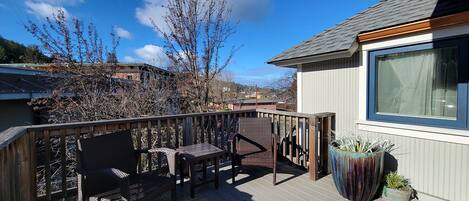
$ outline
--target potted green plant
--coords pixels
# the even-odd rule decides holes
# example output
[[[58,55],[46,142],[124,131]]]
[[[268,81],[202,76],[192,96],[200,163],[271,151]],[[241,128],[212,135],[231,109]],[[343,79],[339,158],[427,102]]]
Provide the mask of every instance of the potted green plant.
[[[383,189],[382,197],[384,200],[393,201],[409,201],[412,194],[413,190],[409,184],[409,181],[404,176],[400,175],[396,172],[392,172],[388,174],[387,174],[385,178],[385,185]]]
[[[329,157],[333,179],[337,190],[343,197],[353,201],[368,201],[372,200],[378,189],[381,183],[382,179],[384,159],[384,153],[391,150],[394,146],[390,141],[375,139],[373,140],[356,136],[352,136],[339,139],[332,142],[329,146]]]

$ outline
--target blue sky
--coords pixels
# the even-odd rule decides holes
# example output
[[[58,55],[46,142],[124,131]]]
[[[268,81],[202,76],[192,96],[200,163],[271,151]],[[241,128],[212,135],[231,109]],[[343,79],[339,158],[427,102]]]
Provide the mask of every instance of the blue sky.
[[[264,63],[269,59],[284,50],[336,24],[376,3],[379,0],[297,0],[293,1],[281,0],[229,0],[234,6],[234,16],[240,21],[236,28],[236,33],[229,39],[227,47],[235,46],[240,47],[227,70],[233,76],[235,81],[246,84],[270,85],[283,76],[290,73],[293,69],[280,68]],[[120,45],[118,49],[118,57],[121,62],[143,62],[152,63],[157,65],[164,61],[161,48],[161,39],[149,24],[149,18],[154,19],[156,23],[162,23],[160,19],[164,13],[159,5],[164,4],[164,0],[0,0],[0,35],[27,45],[39,43],[22,27],[27,20],[40,21],[46,16],[50,16],[56,8],[64,9],[69,16],[76,17],[86,22],[93,22],[98,28],[102,37],[106,38],[113,29],[121,35]]]

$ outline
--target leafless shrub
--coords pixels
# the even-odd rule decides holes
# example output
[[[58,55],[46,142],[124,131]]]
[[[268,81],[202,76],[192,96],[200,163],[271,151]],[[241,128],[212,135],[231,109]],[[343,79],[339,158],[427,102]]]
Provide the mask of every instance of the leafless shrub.
[[[49,113],[49,121],[55,123],[81,121],[88,121],[150,115],[159,115],[174,112],[174,94],[168,84],[172,79],[168,77],[157,76],[155,72],[149,71],[150,76],[144,82],[124,80],[113,78],[116,71],[116,50],[120,40],[115,34],[111,33],[112,42],[110,51],[107,50],[98,34],[96,27],[92,24],[88,24],[85,28],[82,22],[77,19],[67,20],[62,10],[54,18],[48,18],[42,25],[30,21],[25,27],[34,37],[40,41],[45,52],[53,57],[54,63],[50,68],[56,84],[50,98],[32,101],[34,106],[45,108]]]
[[[45,53],[53,57],[54,62],[49,68],[51,80],[54,85],[50,97],[31,101],[32,105],[37,109],[47,110],[48,114],[48,120],[52,123],[58,123],[82,121],[89,121],[165,114],[178,112],[177,94],[173,86],[173,76],[169,74],[163,75],[148,69],[145,79],[137,81],[112,78],[116,71],[116,50],[120,40],[115,34],[111,33],[112,41],[110,51],[104,46],[95,26],[91,23],[85,27],[81,21],[77,19],[67,20],[64,12],[59,10],[58,14],[52,18],[47,18],[44,23],[38,24],[30,21],[24,26],[35,38],[39,40]],[[52,154],[50,163],[52,188],[54,191],[60,189],[62,173],[62,165],[66,165],[67,187],[76,187],[75,158],[76,142],[74,138],[66,139],[66,164],[60,163],[60,139],[54,137],[51,141],[51,147],[46,147],[40,139],[37,143],[38,157],[37,162],[38,194],[45,193],[45,177],[44,162],[45,149],[49,149]]]

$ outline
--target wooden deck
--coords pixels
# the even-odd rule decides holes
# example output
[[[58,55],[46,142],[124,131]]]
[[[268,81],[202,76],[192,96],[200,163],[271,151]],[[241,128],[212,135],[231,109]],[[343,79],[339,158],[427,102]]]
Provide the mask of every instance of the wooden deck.
[[[204,186],[197,188],[195,198],[191,199],[189,195],[189,186],[187,181],[182,189],[178,183],[178,200],[191,201],[241,201],[258,200],[263,201],[290,200],[288,201],[302,200],[338,201],[345,200],[341,197],[336,190],[330,175],[323,178],[315,182],[309,179],[307,172],[294,167],[289,166],[285,163],[279,163],[279,170],[277,174],[277,186],[272,186],[272,174],[268,169],[256,168],[243,168],[238,176],[234,186],[231,182],[231,170],[229,165],[221,168],[220,173],[220,187],[217,191],[212,183]],[[169,200],[169,195],[167,195],[161,200]]]

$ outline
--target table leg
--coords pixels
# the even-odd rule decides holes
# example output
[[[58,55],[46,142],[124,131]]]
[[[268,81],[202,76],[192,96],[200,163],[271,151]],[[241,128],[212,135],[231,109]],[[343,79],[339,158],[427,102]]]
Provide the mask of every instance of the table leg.
[[[184,181],[184,160],[181,158],[179,161],[180,178],[180,184],[182,188]]]
[[[203,165],[202,169],[203,173],[203,181],[205,182],[207,179],[207,161],[205,160],[203,160]]]
[[[217,157],[216,156],[214,160],[215,174],[215,179],[214,184],[215,182],[215,188],[218,189],[219,185],[219,158]]]
[[[194,189],[195,191],[195,183],[197,179],[196,172],[194,165],[194,163],[193,162],[189,162],[189,171],[190,187],[190,194],[191,198],[194,198],[195,196]]]

